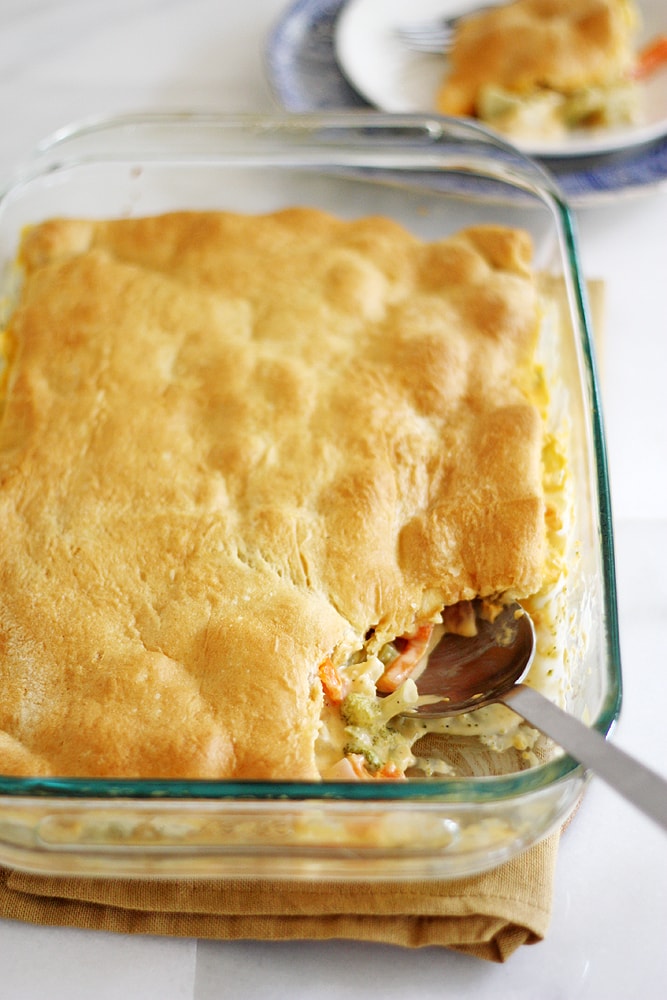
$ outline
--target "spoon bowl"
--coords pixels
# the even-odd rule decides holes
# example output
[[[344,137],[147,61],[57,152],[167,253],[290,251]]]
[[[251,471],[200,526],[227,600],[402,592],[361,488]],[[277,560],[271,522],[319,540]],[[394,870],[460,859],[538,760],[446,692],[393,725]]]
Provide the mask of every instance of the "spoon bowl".
[[[416,680],[419,695],[431,695],[429,702],[410,713],[425,717],[443,717],[465,713],[492,703],[502,703],[519,714],[527,722],[552,739],[575,760],[600,777],[667,831],[667,780],[608,741],[604,736],[561,709],[537,690],[524,683],[534,657],[536,637],[531,617],[518,603],[510,603],[491,621],[479,613],[481,605],[475,605],[477,634],[469,637],[445,633],[430,653],[427,664]]]
[[[477,634],[471,637],[446,632],[430,654],[427,667],[417,681],[420,695],[443,696],[443,701],[420,706],[418,712],[421,717],[439,717],[461,714],[497,701],[527,676],[534,658],[536,639],[534,626],[531,618],[518,603],[513,602],[504,606],[501,612],[491,621],[476,613]]]

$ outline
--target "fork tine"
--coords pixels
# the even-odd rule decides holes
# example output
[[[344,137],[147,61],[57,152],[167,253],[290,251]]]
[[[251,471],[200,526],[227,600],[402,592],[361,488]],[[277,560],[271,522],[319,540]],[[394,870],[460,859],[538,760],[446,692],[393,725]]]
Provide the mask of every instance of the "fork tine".
[[[499,5],[497,0],[487,3],[467,12],[424,22],[409,22],[399,25],[396,29],[396,35],[406,47],[421,52],[437,52],[441,54],[451,48],[456,28],[461,22],[474,14],[479,14]]]
[[[402,27],[398,29],[398,34],[407,41],[411,41],[417,43],[422,42],[435,41],[442,42],[447,40],[452,34],[452,30],[443,28],[436,31],[427,27],[429,26],[420,27],[416,25],[411,27]]]
[[[445,42],[440,42],[431,38],[425,39],[413,39],[407,40],[404,38],[401,39],[402,44],[407,48],[415,52],[427,54],[445,54],[451,47],[451,39],[449,38]]]
[[[396,34],[403,44],[416,51],[425,52],[437,52],[441,53],[450,46],[453,38],[453,30],[442,26],[435,30],[433,24],[403,25],[396,30]]]

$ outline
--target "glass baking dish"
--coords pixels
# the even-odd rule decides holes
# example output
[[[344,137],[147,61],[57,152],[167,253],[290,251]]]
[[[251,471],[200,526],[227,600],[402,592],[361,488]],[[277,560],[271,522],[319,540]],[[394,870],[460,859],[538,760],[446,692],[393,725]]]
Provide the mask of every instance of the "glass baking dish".
[[[526,228],[533,236],[536,266],[562,288],[565,320],[559,331],[552,376],[564,394],[575,446],[571,458],[573,522],[577,564],[568,588],[569,673],[560,690],[561,703],[602,733],[608,735],[620,711],[621,685],[611,516],[603,429],[585,282],[580,270],[573,219],[554,182],[540,167],[477,126],[436,117],[382,115],[364,112],[316,116],[222,116],[194,113],[131,115],[74,124],[46,140],[5,186],[0,199],[0,258],[7,274],[6,312],[11,308],[11,272],[23,226],[53,216],[123,217],[187,208],[263,212],[295,204],[315,206],[348,218],[372,214],[389,215],[424,239],[435,239],[473,223],[499,222]],[[514,856],[563,824],[577,806],[587,775],[572,758],[558,752],[525,770],[400,782],[318,783],[0,777],[0,863],[36,872],[99,875],[405,879],[460,877],[486,870]]]

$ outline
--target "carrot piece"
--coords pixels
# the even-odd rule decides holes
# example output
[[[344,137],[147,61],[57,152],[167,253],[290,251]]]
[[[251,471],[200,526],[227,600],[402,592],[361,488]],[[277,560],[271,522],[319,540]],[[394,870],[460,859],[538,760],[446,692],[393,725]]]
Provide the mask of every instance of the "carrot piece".
[[[366,781],[381,780],[385,779],[394,780],[405,780],[405,776],[399,767],[392,762],[388,762],[381,767],[377,772],[373,773],[368,769],[365,758],[360,754],[349,754],[345,758],[352,768],[355,777],[359,780]]]
[[[365,781],[372,780],[372,776],[367,767],[365,758],[360,754],[347,754],[346,759],[350,765],[356,779]]]
[[[667,35],[659,35],[649,43],[638,53],[633,74],[634,79],[641,80],[645,79],[650,76],[662,66],[667,64]]]
[[[391,762],[388,762],[373,776],[377,779],[406,780],[403,771],[395,764]]]
[[[433,624],[429,623],[417,627],[414,632],[401,638],[406,641],[405,647],[389,665],[376,683],[377,690],[387,694],[396,690],[405,680],[409,678],[426,652],[433,630]]]
[[[337,705],[341,704],[347,693],[347,686],[343,678],[338,670],[333,663],[329,656],[319,665],[318,674],[325,696],[331,704]]]

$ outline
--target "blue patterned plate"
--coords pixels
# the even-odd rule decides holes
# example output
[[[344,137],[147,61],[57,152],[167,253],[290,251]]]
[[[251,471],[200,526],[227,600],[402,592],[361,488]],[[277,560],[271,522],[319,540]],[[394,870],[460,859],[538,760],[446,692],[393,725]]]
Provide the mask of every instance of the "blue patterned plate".
[[[267,37],[265,59],[267,76],[277,101],[287,110],[297,112],[335,111],[370,108],[369,104],[350,84],[342,72],[337,59],[335,35],[337,19],[347,0],[297,0],[281,17]],[[573,205],[588,205],[609,198],[646,192],[667,183],[667,135],[649,144],[597,155],[547,159],[545,163],[557,178],[562,190]]]

